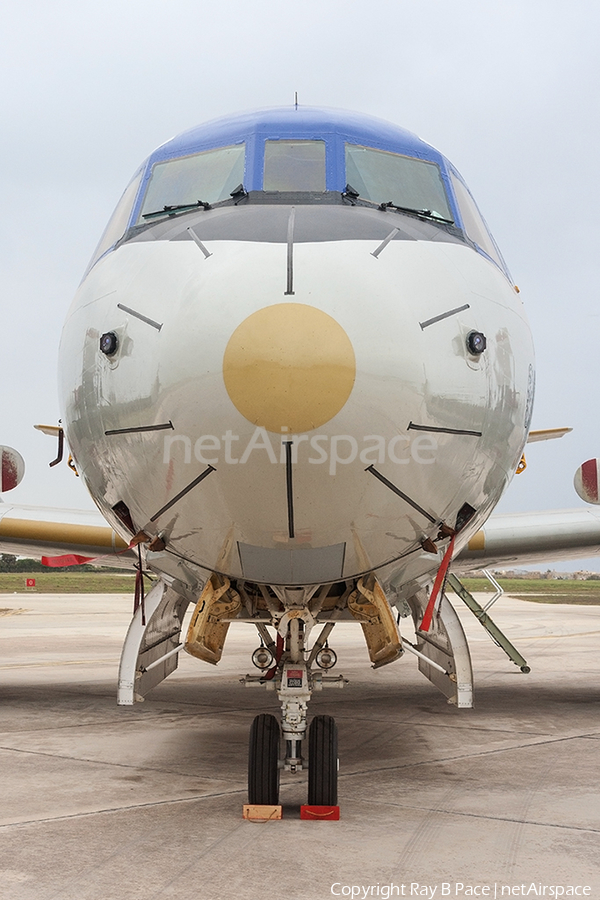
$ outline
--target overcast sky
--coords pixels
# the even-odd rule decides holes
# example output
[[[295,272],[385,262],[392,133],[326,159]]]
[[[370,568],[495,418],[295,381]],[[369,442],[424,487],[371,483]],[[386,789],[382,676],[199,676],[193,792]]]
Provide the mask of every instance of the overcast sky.
[[[472,190],[522,292],[536,343],[537,389],[533,428],[571,425],[576,431],[561,440],[529,447],[527,472],[516,478],[498,509],[508,511],[584,506],[573,490],[572,476],[579,463],[600,453],[597,393],[600,382],[600,220],[598,99],[600,95],[598,52],[600,5],[590,0],[501,0],[388,0],[305,0],[301,3],[186,0],[125,0],[36,2],[4,0],[0,60],[1,185],[0,190],[1,442],[18,448],[28,465],[23,484],[4,499],[25,504],[93,508],[84,488],[65,467],[47,468],[56,446],[32,428],[36,422],[55,423],[59,415],[56,386],[58,344],[64,316],[103,227],[131,174],[152,149],[176,133],[213,117],[254,107],[291,104],[297,90],[300,104],[342,107],[381,116],[409,129],[438,148],[458,167]]]

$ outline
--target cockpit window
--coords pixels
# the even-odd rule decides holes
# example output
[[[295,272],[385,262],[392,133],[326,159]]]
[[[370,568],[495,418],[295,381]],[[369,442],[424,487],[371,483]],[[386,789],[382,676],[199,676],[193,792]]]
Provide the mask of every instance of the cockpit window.
[[[469,238],[475,243],[506,272],[506,267],[472,196],[462,181],[451,172],[450,174],[452,186],[454,190],[466,233]]]
[[[451,221],[453,216],[449,206],[439,167],[436,163],[357,145],[346,143],[346,182],[364,199],[379,203],[390,202],[397,206],[415,210],[428,210],[433,217]]]
[[[314,191],[321,192],[326,190],[325,141],[293,140],[266,140],[265,145],[263,190],[268,191]]]
[[[119,240],[125,233],[143,175],[143,169],[140,169],[134,176],[122,195],[105,229],[95,250],[90,263],[86,272],[90,270],[97,260]]]
[[[244,144],[231,146],[157,163],[153,167],[138,221],[144,222],[144,214],[159,210],[166,206],[174,206],[194,204],[199,200],[210,203],[214,203],[228,198],[230,194],[244,179]]]

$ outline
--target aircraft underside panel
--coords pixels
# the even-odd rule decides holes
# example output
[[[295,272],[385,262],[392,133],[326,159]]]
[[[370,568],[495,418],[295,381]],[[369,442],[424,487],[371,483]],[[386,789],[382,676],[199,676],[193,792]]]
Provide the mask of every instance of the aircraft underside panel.
[[[425,591],[421,591],[409,600],[417,635],[417,648],[420,653],[442,668],[443,672],[419,658],[419,669],[431,683],[447,697],[449,702],[460,708],[471,708],[473,704],[473,676],[470,655],[466,636],[457,614],[444,594],[427,634],[418,630],[429,599]]]
[[[343,575],[343,570],[346,547],[345,542],[326,547],[291,549],[256,547],[240,542],[238,548],[244,577],[248,580],[260,583],[270,582],[285,584],[302,584],[341,580]]]

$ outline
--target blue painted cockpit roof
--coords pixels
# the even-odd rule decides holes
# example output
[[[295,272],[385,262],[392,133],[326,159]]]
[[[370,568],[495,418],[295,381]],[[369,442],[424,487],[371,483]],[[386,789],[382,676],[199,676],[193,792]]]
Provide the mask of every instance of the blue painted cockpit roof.
[[[215,119],[180,134],[159,147],[149,158],[149,163],[185,155],[207,149],[251,140],[320,139],[331,141],[337,137],[343,140],[439,162],[443,161],[441,154],[411,132],[379,118],[354,112],[334,109],[307,107],[281,107],[258,109]]]
[[[498,249],[483,220],[471,233],[466,225],[450,175],[464,184],[458,172],[442,154],[413,133],[387,121],[369,115],[338,109],[290,106],[259,109],[218,118],[181,133],[157,148],[139,168],[122,198],[99,243],[88,270],[138,223],[147,188],[155,164],[214,149],[243,144],[245,148],[244,189],[249,192],[261,192],[263,188],[265,140],[320,140],[325,143],[326,191],[344,193],[346,186],[346,144],[353,144],[404,155],[437,164],[445,188],[454,226],[462,231],[476,250],[498,265],[510,277]],[[486,250],[480,246],[478,234],[483,234]],[[124,215],[128,215],[126,227],[122,228]],[[480,215],[475,208],[475,217]]]
[[[246,145],[246,160],[244,186],[247,191],[262,190],[265,140],[323,140],[326,145],[326,190],[341,191],[345,190],[345,143],[351,143],[402,154],[434,162],[440,166],[442,177],[448,187],[448,162],[438,151],[411,132],[379,118],[350,111],[324,108],[290,106],[286,107],[259,109],[218,118],[181,133],[157,148],[144,164],[145,172],[139,196],[143,195],[154,164],[211,149],[242,143]],[[131,218],[134,222],[138,211],[136,207]],[[452,197],[451,188],[447,193]]]

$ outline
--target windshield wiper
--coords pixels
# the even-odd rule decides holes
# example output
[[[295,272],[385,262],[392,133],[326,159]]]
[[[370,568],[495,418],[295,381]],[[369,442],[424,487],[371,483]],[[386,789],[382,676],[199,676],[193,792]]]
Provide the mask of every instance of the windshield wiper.
[[[401,206],[395,204],[391,201],[387,202],[381,203],[378,208],[383,211],[390,208],[403,212],[429,218],[437,222],[453,225],[455,221],[443,217],[438,213],[434,211],[426,209],[418,209]]]
[[[165,215],[173,216],[179,213],[200,207],[206,210],[208,210],[212,208],[210,204],[199,199],[196,203],[189,204],[169,205],[165,205],[162,210],[158,210],[142,215],[143,220]]]
[[[354,206],[356,205],[355,201],[359,199],[360,195],[358,191],[352,187],[349,183],[347,183],[343,192],[342,193],[342,199],[347,200]]]

